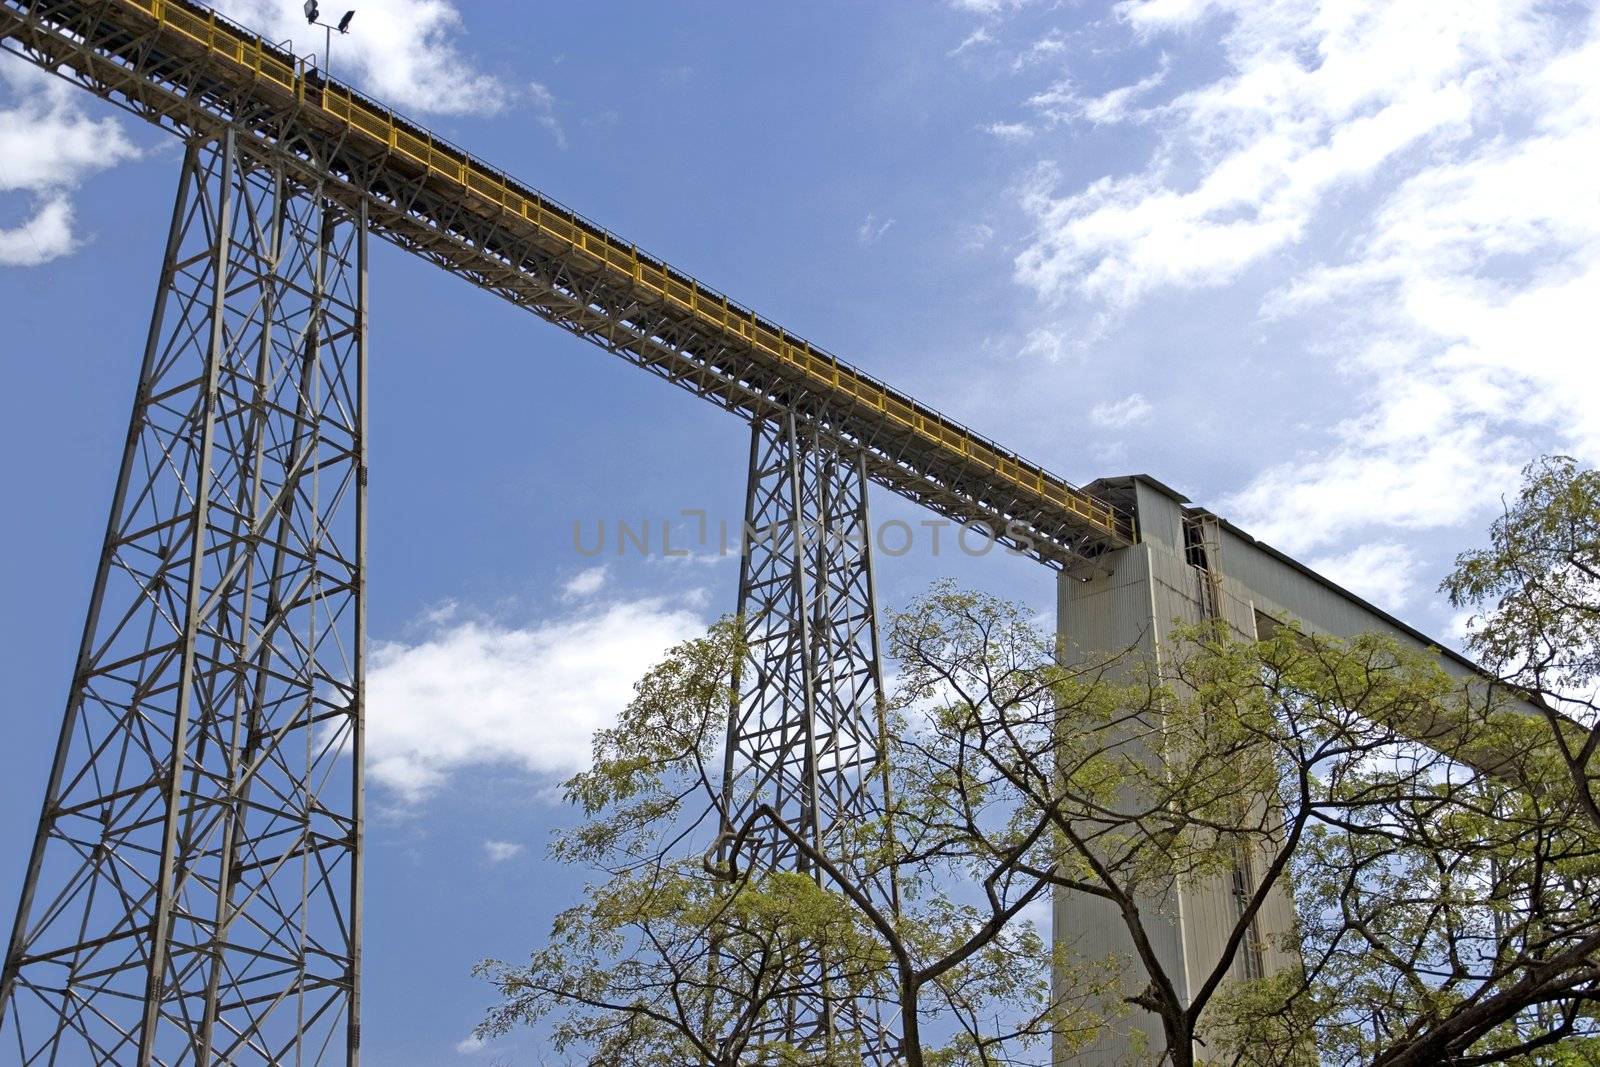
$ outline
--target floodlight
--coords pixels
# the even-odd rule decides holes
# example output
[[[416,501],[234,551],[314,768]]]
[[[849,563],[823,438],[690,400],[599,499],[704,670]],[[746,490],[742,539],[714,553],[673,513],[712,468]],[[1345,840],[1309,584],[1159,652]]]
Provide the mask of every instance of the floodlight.
[[[337,31],[342,34],[347,33],[355,12],[354,10],[348,10],[340,20],[337,26]]]
[[[315,24],[320,14],[317,0],[305,0],[304,7],[304,13],[308,23]]]

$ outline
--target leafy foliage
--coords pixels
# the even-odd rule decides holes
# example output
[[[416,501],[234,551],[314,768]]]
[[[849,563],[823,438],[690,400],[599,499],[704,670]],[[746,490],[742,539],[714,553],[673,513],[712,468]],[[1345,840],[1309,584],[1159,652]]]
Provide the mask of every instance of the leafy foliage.
[[[479,1031],[487,1035],[546,1021],[556,1050],[582,1055],[591,1063],[835,1065],[859,1064],[867,1047],[863,1033],[842,1025],[825,1038],[796,1032],[790,1018],[798,1005],[847,1004],[911,1033],[908,1061],[946,1067],[1009,1062],[1013,1051],[1037,1046],[1055,1033],[1070,1044],[1091,1034],[1090,1022],[1050,996],[1050,949],[1021,913],[1047,886],[1007,869],[1003,857],[979,855],[957,835],[929,827],[913,841],[901,835],[901,813],[938,807],[928,796],[902,795],[893,813],[895,834],[886,833],[887,817],[848,828],[828,853],[811,855],[812,873],[770,871],[742,860],[744,838],[772,831],[775,813],[758,807],[743,826],[729,825],[733,812],[752,810],[724,790],[723,741],[734,694],[728,682],[742,652],[736,620],[725,620],[704,637],[678,646],[640,682],[616,727],[596,735],[593,767],[567,782],[567,796],[587,817],[553,846],[558,860],[592,866],[605,876],[557,920],[548,943],[523,965],[487,959],[477,969],[502,995]],[[893,876],[901,907],[895,915],[864,910],[865,880]],[[983,888],[965,900],[952,884],[981,873]],[[907,774],[896,781],[906,789],[919,779]]]
[[[1377,635],[1340,640],[1286,626],[1252,641],[1218,623],[1176,628],[1158,660],[1128,653],[1068,668],[1021,607],[941,582],[892,620],[888,642],[900,679],[885,714],[884,807],[815,841],[760,802],[723,758],[736,667],[744,658],[738,619],[678,647],[642,680],[615,728],[596,735],[593,767],[566,784],[583,821],[555,842],[555,858],[595,869],[598,878],[527,963],[480,965],[502,996],[480,1031],[543,1024],[558,1051],[601,1063],[818,1066],[862,1063],[874,1021],[904,1035],[903,1062],[951,1067],[1058,1061],[1113,1030],[1158,1034],[1143,1062],[1247,1066],[1600,1063],[1600,810],[1595,809],[1595,703],[1589,694],[1600,673],[1600,478],[1556,458],[1530,467],[1526,487],[1492,531],[1490,549],[1462,556],[1447,588],[1454,603],[1479,607],[1472,642],[1506,684],[1447,675],[1434,655]],[[1172,975],[1155,943],[1179,890],[1238,885],[1223,939]],[[1086,958],[1068,929],[1046,943],[1030,921],[1054,896],[1093,901],[1134,947],[1130,958]],[[795,849],[798,870],[768,870],[758,847],[779,837]],[[796,1012],[837,1023],[821,1035],[797,1031]],[[1274,940],[1256,935],[1266,915],[1294,927]]]
[[[1596,695],[1600,685],[1600,472],[1580,469],[1571,457],[1557,456],[1542,459],[1526,467],[1521,491],[1491,528],[1489,548],[1461,554],[1444,586],[1453,605],[1475,610],[1469,624],[1469,648],[1507,682],[1532,696],[1543,708],[1552,740],[1589,819],[1600,828],[1600,699]]]

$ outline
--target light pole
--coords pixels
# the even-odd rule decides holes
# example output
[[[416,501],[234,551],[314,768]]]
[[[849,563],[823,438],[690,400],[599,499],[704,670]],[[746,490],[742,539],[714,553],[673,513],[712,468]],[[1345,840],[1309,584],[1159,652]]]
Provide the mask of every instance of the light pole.
[[[325,42],[324,61],[322,66],[324,77],[331,78],[331,37],[334,32],[344,35],[348,33],[355,11],[347,10],[336,25],[319,21],[320,11],[317,0],[305,0],[303,11],[309,25],[325,28]]]

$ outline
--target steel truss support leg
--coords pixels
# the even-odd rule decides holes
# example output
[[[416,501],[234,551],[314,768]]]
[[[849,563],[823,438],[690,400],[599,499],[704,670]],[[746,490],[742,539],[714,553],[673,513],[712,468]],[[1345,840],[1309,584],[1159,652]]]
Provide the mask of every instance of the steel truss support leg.
[[[365,491],[366,219],[326,199],[321,188],[256,159],[231,134],[187,148],[129,431],[72,686],[0,988],[0,1059],[25,1064],[209,1065],[357,1063],[363,692]]]
[[[885,727],[865,469],[861,456],[843,455],[827,443],[807,438],[792,415],[754,423],[752,439],[738,605],[750,651],[740,670],[737,707],[730,721],[724,786],[733,824],[758,804],[769,804],[820,852],[866,879],[884,911],[898,910],[895,888],[890,877],[869,873],[860,862],[860,845],[853,833],[886,810],[887,780],[879,760]],[[883,1006],[841,1002],[826,996],[795,999],[784,1027],[791,1037],[823,1044],[848,1034],[851,1043],[862,1039],[867,1064],[897,1063],[899,1040]],[[772,869],[819,873],[784,835],[762,835],[747,861]]]

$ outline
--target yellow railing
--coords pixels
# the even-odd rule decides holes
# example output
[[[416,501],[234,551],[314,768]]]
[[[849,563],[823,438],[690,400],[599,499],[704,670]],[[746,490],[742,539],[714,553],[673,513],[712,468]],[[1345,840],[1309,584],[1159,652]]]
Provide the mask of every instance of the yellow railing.
[[[262,81],[320,110],[367,138],[490,205],[519,218],[547,238],[571,247],[721,332],[738,336],[748,346],[797,369],[835,394],[843,394],[932,443],[990,471],[1031,494],[1067,510],[1117,538],[1131,538],[1132,532],[1113,510],[1012,454],[998,451],[963,428],[913,402],[702,285],[553,202],[516,186],[507,177],[340,85],[319,77],[310,80],[298,64],[248,31],[181,0],[118,0],[122,5],[139,10],[165,28],[198,43]]]

